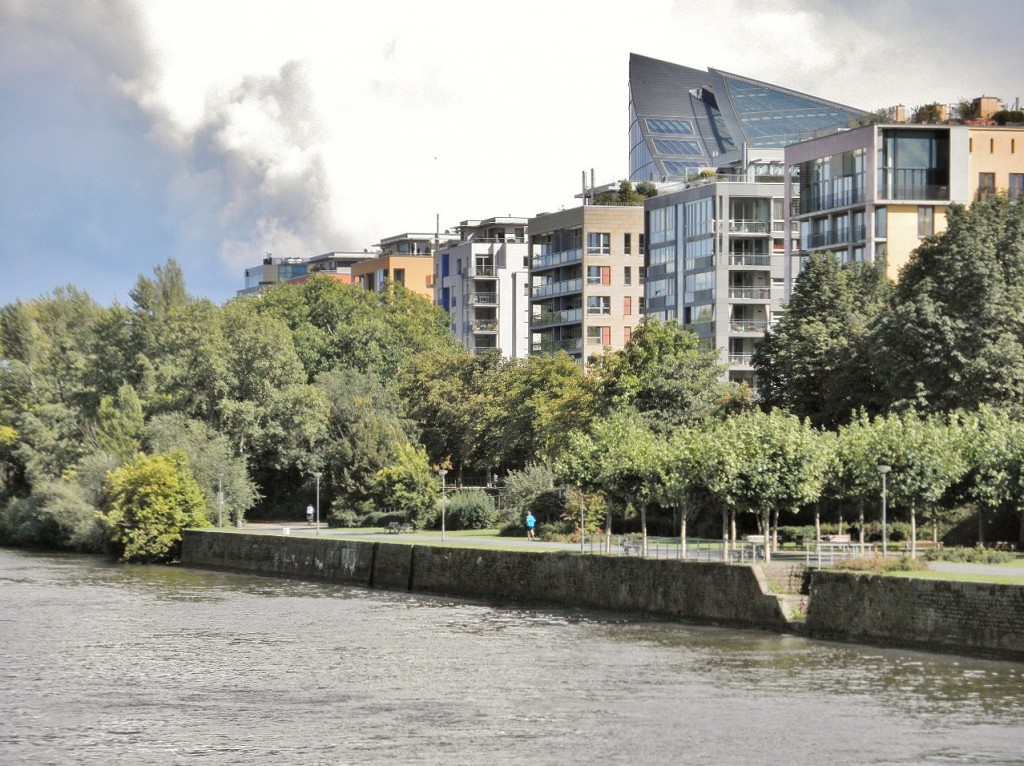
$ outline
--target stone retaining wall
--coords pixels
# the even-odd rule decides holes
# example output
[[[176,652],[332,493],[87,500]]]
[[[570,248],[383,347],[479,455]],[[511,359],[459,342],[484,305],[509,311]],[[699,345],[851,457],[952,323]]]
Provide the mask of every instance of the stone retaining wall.
[[[508,601],[557,604],[563,606],[701,620],[719,623],[783,630],[789,628],[778,599],[765,593],[753,567],[680,561],[492,550],[320,538],[246,534],[186,530],[182,547],[182,564],[333,581],[382,588]]]
[[[811,574],[810,597],[805,629],[812,636],[851,639],[874,643],[914,645],[971,653],[990,653],[1024,660],[1024,586],[922,579],[823,571],[816,571]]]

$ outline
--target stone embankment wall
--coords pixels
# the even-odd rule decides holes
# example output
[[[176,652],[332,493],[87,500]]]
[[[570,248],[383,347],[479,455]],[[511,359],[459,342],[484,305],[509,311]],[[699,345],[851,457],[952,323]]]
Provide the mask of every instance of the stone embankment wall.
[[[182,548],[182,564],[333,581],[375,587],[529,603],[548,603],[574,607],[692,619],[761,628],[785,629],[789,626],[778,598],[765,593],[757,570],[751,567],[680,561],[491,550],[317,538],[223,533],[212,531],[186,531]]]
[[[970,653],[990,653],[1024,660],[1024,586],[955,581],[931,580],[823,571],[811,573],[809,606],[805,626],[808,634],[815,637],[850,639],[874,643],[914,645]]]

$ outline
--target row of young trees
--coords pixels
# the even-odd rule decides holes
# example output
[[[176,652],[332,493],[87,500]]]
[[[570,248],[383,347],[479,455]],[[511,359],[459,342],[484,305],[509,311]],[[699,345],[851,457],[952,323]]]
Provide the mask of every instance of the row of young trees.
[[[757,351],[761,413],[743,387],[722,383],[716,353],[673,324],[644,320],[624,350],[602,354],[585,371],[563,354],[512,360],[470,354],[455,342],[444,312],[398,286],[374,294],[321,277],[220,306],[187,295],[180,271],[172,261],[137,281],[129,306],[102,307],[72,287],[0,311],[0,540],[92,549],[106,544],[126,553],[124,486],[154,468],[145,460],[159,458],[183,488],[193,480],[201,491],[165,491],[177,501],[156,515],[214,522],[298,514],[313,497],[316,472],[332,523],[351,524],[404,520],[428,526],[438,514],[438,468],[448,469],[448,483],[481,483],[496,474],[506,480],[540,461],[614,510],[614,523],[644,526],[648,516],[676,531],[700,510],[756,516],[765,529],[769,516],[820,502],[858,515],[877,485],[876,463],[891,463],[894,511],[915,519],[957,499],[994,512],[1019,510],[1013,418],[1022,402],[1024,371],[1024,221],[1021,206],[998,198],[950,211],[948,229],[915,252],[895,289],[876,269],[814,257],[799,278],[787,313]],[[940,442],[964,465],[960,476],[945,483],[926,473],[930,496],[912,479]],[[920,439],[908,457],[880,436],[872,436],[873,452],[856,452],[843,434],[887,429]],[[154,542],[152,556],[174,555]]]

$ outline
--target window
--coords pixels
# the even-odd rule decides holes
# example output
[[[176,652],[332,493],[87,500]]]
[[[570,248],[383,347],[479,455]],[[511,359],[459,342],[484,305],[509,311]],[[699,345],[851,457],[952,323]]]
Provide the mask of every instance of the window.
[[[632,316],[632,296],[625,296],[623,299],[623,316]]]
[[[1009,173],[1009,180],[1008,195],[1011,200],[1017,201],[1024,199],[1024,174],[1018,173]]]
[[[887,207],[877,207],[875,215],[875,236],[878,238],[887,238]]]
[[[587,345],[597,345],[606,346],[610,345],[611,339],[611,328],[608,326],[591,326],[587,328]]]
[[[628,255],[631,254],[631,233],[624,233],[624,254]]]
[[[934,208],[922,206],[918,208],[918,237],[926,237],[934,234]]]
[[[642,255],[645,251],[645,235],[641,232],[638,236],[639,250]]]
[[[591,315],[610,315],[610,297],[606,296],[592,296],[587,298],[587,313]]]
[[[624,343],[628,343],[631,341],[632,331],[633,328],[630,326],[625,326],[623,329],[624,338]]]
[[[610,254],[610,233],[592,232],[587,234],[587,252],[593,254]]]
[[[631,273],[631,267],[627,265],[624,269],[623,281],[624,285],[628,286],[632,284]]]
[[[995,173],[979,173],[979,186],[978,193],[980,199],[984,199],[995,193]]]
[[[639,313],[642,314],[644,313],[646,307],[645,298],[644,296],[639,296]]]
[[[400,285],[405,285],[405,269],[400,269],[396,268],[394,271],[394,282]]]
[[[644,284],[646,280],[646,267],[638,267],[639,284]]]
[[[587,266],[587,284],[601,284],[601,274],[602,266]]]

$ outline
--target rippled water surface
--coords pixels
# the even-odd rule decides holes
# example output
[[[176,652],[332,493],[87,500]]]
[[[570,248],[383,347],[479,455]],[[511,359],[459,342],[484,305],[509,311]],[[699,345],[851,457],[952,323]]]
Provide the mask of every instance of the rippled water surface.
[[[820,642],[766,633],[627,619],[583,612],[510,608],[401,593],[166,567],[115,566],[96,558],[44,555],[0,549],[0,764],[572,764],[1024,764],[1024,664]]]

